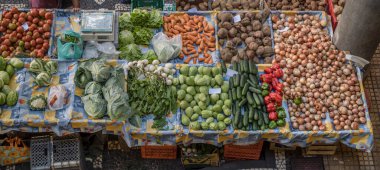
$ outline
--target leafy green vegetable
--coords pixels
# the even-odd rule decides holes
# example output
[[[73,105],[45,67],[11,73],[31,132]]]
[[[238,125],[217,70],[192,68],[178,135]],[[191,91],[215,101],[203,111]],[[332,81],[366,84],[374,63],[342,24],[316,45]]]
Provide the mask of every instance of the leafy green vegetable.
[[[40,73],[36,76],[34,81],[36,84],[36,85],[41,87],[44,86],[49,86],[51,81],[51,77],[52,78],[50,74],[46,72],[42,72]]]
[[[142,54],[141,49],[135,44],[129,44],[121,48],[120,49],[121,52],[119,56],[120,56],[121,59],[124,59],[130,61],[140,60],[142,56]]]
[[[141,45],[149,45],[150,41],[153,37],[153,31],[151,29],[143,27],[136,26],[133,30],[133,36],[136,44]]]
[[[159,10],[154,9],[148,13],[150,14],[149,19],[149,20],[147,24],[148,27],[153,28],[160,28],[163,23],[163,18]]]
[[[91,95],[84,96],[82,97],[82,101],[84,104],[84,109],[88,115],[94,118],[102,118],[106,112],[107,110],[107,106],[105,105],[106,101],[103,98],[101,94],[89,94]]]
[[[88,61],[90,60],[79,63],[79,65],[74,77],[74,82],[76,86],[82,89],[84,89],[87,84],[88,83],[92,81],[93,81],[91,71],[88,69],[91,67],[92,63],[92,61]]]
[[[145,26],[149,20],[150,19],[150,15],[148,11],[144,9],[141,9],[137,8],[133,10],[130,15],[130,19],[131,23],[135,26]]]
[[[123,32],[122,30],[119,34],[119,46],[122,47],[123,47],[129,44],[133,44],[134,43],[134,39],[133,34],[131,31],[125,30]]]
[[[125,12],[127,13],[122,13],[124,14],[120,15],[119,20],[119,29],[122,30],[133,30],[133,26],[131,20],[131,14],[129,12]]]
[[[108,66],[104,60],[96,60],[98,61],[94,61],[91,66],[91,72],[93,80],[100,83],[107,81],[110,77],[111,71],[111,67],[109,65]]]
[[[150,49],[151,50],[149,50],[143,55],[142,59],[147,59],[149,62],[150,63],[153,61],[158,59],[158,58],[154,51]]]
[[[90,82],[86,85],[85,90],[85,95],[92,94],[96,94],[100,93],[98,94],[102,93],[102,85],[94,81]]]
[[[51,61],[46,62],[44,66],[45,71],[49,73],[50,74],[54,74],[58,72],[58,63],[57,61],[53,61],[49,60]]]

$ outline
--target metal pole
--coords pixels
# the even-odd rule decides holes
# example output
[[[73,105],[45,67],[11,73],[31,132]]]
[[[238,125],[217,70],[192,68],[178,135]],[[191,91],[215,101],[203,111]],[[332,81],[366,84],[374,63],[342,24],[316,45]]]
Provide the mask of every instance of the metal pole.
[[[372,56],[373,56],[380,41],[380,0],[347,0],[345,7],[343,11],[342,16],[335,31],[333,39],[335,45],[341,50],[350,51],[351,54],[361,57],[371,62]]]

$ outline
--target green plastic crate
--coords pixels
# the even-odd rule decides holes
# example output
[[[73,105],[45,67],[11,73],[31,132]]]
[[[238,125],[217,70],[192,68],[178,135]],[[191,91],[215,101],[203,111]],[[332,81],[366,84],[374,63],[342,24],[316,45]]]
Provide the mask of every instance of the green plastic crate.
[[[133,9],[138,8],[153,8],[163,10],[164,8],[164,0],[132,0],[131,6],[133,12]]]

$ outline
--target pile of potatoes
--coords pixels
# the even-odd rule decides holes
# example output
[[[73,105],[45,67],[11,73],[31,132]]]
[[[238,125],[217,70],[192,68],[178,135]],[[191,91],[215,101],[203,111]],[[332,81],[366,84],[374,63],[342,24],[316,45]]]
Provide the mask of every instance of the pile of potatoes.
[[[247,58],[252,59],[259,63],[259,57],[264,57],[264,63],[271,63],[272,59],[271,56],[275,53],[272,47],[271,30],[270,25],[265,22],[269,15],[270,12],[268,8],[261,13],[253,12],[241,12],[236,14],[229,12],[222,12],[217,15],[218,23],[218,31],[217,33],[219,45],[221,48],[221,56],[224,61],[228,63],[238,62],[241,59]],[[236,15],[240,15],[240,22],[234,22],[234,16],[238,16]]]
[[[272,10],[290,10],[309,11],[325,11],[326,5],[326,4],[325,0],[264,0],[266,1],[266,5]]]
[[[334,13],[337,18],[337,21],[339,21],[341,17],[341,15],[343,11],[343,9],[345,5],[346,0],[333,0]]]
[[[188,0],[176,0],[176,5],[177,11],[187,11],[193,8],[195,8],[199,11],[208,11],[208,0],[192,0],[194,1]]]
[[[242,10],[259,10],[260,8],[260,0],[214,0],[211,5],[212,10],[223,11]]]

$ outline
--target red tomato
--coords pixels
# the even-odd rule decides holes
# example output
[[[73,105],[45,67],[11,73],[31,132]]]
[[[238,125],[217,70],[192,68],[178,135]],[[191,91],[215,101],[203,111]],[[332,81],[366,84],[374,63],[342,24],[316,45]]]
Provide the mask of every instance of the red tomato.
[[[36,47],[36,49],[41,49],[42,48],[42,44],[37,44]]]
[[[18,33],[23,33],[24,32],[24,28],[22,26],[18,26],[16,30]]]
[[[19,10],[15,7],[14,7],[9,11],[14,14],[19,13]]]
[[[46,24],[44,24],[43,27],[42,27],[45,32],[50,31],[50,25]]]
[[[35,24],[38,24],[39,23],[39,19],[38,18],[34,18],[32,22]]]
[[[36,41],[35,40],[31,40],[30,43],[31,46],[34,47],[36,46]]]
[[[51,35],[50,32],[45,32],[43,36],[45,39],[49,39]]]
[[[43,58],[44,56],[44,55],[43,51],[39,51],[38,53],[37,51],[37,57],[39,58]]]
[[[26,19],[27,18],[27,14],[25,12],[21,12],[19,17]]]
[[[6,30],[6,28],[2,26],[0,26],[0,32],[5,32]]]
[[[41,27],[44,25],[44,21],[42,20],[41,19],[38,23],[38,26]]]
[[[10,21],[9,19],[3,19],[2,23],[1,21],[1,26],[6,27],[9,25]]]
[[[30,12],[33,17],[38,17],[39,15],[38,10],[36,9],[31,9],[31,11]]]
[[[18,39],[22,39],[23,35],[21,33],[17,33],[17,37]]]
[[[16,42],[18,37],[17,38],[17,33],[16,36],[12,36],[11,35],[10,40],[12,43]]]
[[[26,49],[30,49],[31,46],[29,42],[25,42],[24,47]]]
[[[39,16],[41,17],[45,17],[46,11],[45,9],[40,9],[39,12]]]
[[[9,48],[5,45],[1,45],[0,48],[1,53],[2,52],[7,50]]]
[[[41,27],[39,27],[38,30],[39,33],[42,34],[45,32],[43,28]]]
[[[10,53],[8,52],[10,51],[3,51],[2,54],[2,56],[6,58],[7,57],[8,57]]]
[[[43,44],[43,48],[48,49],[49,49],[49,43],[44,42]]]
[[[34,18],[32,17],[34,16],[28,15],[27,18],[28,21],[32,22]]]
[[[52,12],[46,12],[45,17],[47,19],[51,19],[49,20],[53,19],[53,15]]]
[[[37,38],[36,41],[37,44],[43,44],[44,42],[42,38]]]
[[[22,24],[26,21],[25,18],[20,17],[18,20],[18,22]]]
[[[9,12],[5,14],[4,18],[11,19],[12,19],[13,15],[12,17],[12,13]]]
[[[9,39],[5,39],[2,44],[8,46],[12,45],[11,44],[11,41]]]
[[[19,14],[13,14],[13,19],[14,19],[18,20],[19,16]]]
[[[52,21],[53,20],[49,19],[45,21],[47,22],[46,23],[50,25],[52,25]]]
[[[35,39],[39,38],[40,37],[40,33],[38,32],[34,32],[32,38]]]

